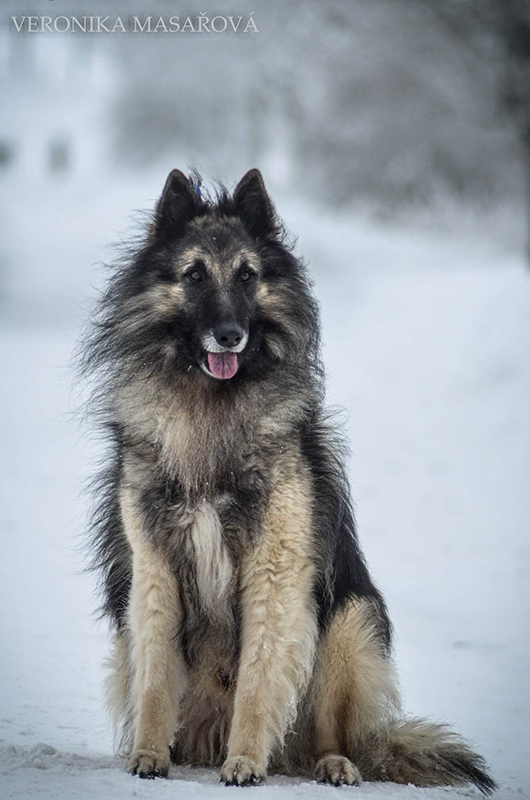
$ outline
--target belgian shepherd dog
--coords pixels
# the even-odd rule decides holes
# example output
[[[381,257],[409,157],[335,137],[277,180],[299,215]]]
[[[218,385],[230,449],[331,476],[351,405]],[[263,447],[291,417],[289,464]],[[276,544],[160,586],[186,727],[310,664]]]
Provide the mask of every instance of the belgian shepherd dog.
[[[342,443],[325,408],[317,306],[304,264],[294,255],[258,170],[252,169],[231,193],[222,187],[206,195],[197,176],[172,170],[140,242],[116,269],[104,294],[84,354],[84,368],[95,374],[96,392],[110,438],[110,459],[98,483],[91,540],[94,563],[101,573],[105,612],[112,622],[113,640],[108,695],[129,772],[144,778],[167,777],[170,762],[220,766],[222,782],[239,786],[262,783],[268,772],[305,776],[336,785],[385,780],[421,786],[474,784],[487,794],[496,787],[481,757],[444,726],[402,716],[391,654],[392,631],[385,602],[370,577],[356,536]]]

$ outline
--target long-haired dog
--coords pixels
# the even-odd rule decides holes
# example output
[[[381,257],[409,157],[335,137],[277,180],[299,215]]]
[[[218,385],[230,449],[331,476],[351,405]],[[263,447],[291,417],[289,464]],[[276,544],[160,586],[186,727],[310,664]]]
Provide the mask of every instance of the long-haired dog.
[[[222,188],[210,197],[201,192],[198,179],[173,170],[139,246],[113,275],[85,353],[84,368],[94,372],[113,451],[96,495],[93,547],[95,565],[101,569],[105,612],[112,622],[114,641],[108,685],[110,706],[119,727],[128,770],[145,778],[167,775],[171,758],[178,763],[220,766],[223,782],[240,785],[263,782],[268,771],[315,776],[318,781],[354,785],[365,779],[433,786],[473,783],[486,793],[496,787],[481,757],[443,726],[402,716],[391,656],[391,627],[383,598],[371,579],[357,541],[341,442],[326,415],[319,338],[319,316],[306,271],[288,245],[259,171],[248,171],[231,194]]]

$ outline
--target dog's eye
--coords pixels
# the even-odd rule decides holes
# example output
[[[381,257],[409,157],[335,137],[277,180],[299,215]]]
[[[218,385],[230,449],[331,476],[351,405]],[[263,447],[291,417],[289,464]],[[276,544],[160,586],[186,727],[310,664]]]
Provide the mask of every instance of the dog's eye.
[[[204,281],[206,276],[206,267],[202,259],[195,259],[183,276],[190,281],[194,283],[198,283]]]
[[[256,277],[256,273],[249,267],[246,261],[241,264],[239,272],[239,279],[243,282],[248,282],[252,280],[252,279]]]

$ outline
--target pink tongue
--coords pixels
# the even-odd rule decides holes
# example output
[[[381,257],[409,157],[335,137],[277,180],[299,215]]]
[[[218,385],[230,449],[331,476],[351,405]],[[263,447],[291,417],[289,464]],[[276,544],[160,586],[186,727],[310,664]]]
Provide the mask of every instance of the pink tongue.
[[[211,372],[217,379],[230,379],[235,375],[238,369],[237,354],[230,352],[222,352],[220,353],[208,352],[208,365]]]

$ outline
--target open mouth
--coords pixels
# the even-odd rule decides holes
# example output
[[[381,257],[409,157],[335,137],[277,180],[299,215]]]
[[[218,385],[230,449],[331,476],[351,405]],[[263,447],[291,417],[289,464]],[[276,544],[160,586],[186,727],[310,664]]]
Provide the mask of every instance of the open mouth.
[[[239,364],[237,353],[230,351],[225,351],[221,352],[207,352],[207,359],[205,367],[210,374],[217,379],[226,380],[231,378],[237,373]]]

